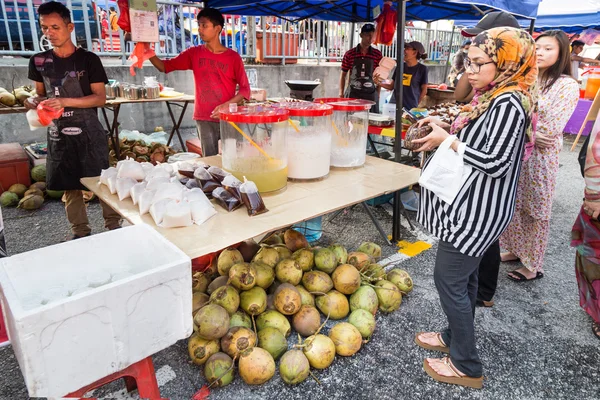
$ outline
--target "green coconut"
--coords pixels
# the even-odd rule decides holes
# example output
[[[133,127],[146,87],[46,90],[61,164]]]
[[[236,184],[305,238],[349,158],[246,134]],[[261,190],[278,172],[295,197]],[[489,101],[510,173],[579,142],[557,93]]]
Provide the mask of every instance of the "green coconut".
[[[326,273],[322,271],[309,271],[304,274],[302,280],[302,284],[308,292],[322,293],[326,293],[332,289],[334,285],[332,280],[330,276]]]
[[[16,194],[19,198],[23,198],[25,193],[28,189],[25,185],[17,183],[17,184],[12,184],[8,190],[8,191]]]
[[[372,335],[376,327],[376,323],[374,315],[368,311],[361,309],[357,309],[352,311],[348,319],[349,323],[356,327],[364,339],[369,339]]]
[[[218,271],[221,276],[228,276],[230,268],[234,265],[240,263],[244,263],[244,259],[240,251],[233,248],[229,248],[222,251],[219,256],[217,262],[217,267]]]
[[[286,337],[290,336],[291,330],[291,326],[286,316],[275,310],[268,310],[259,315],[256,320],[257,329],[260,331],[268,327],[272,327],[277,329]]]
[[[44,195],[43,191],[42,191],[39,189],[34,187],[29,189],[25,192],[23,197],[25,197],[31,195],[35,195],[43,197]]]
[[[54,199],[56,200],[61,199],[64,194],[64,191],[62,190],[54,190],[46,189],[46,194],[49,198]]]
[[[279,254],[280,258],[280,260],[285,260],[283,259],[291,258],[293,252],[286,247],[282,245],[277,245],[279,246],[275,246],[275,248]]]
[[[275,273],[272,267],[260,261],[254,261],[250,264],[255,267],[256,273],[256,285],[266,290],[272,285],[275,279]]]
[[[192,279],[192,291],[195,292],[199,292],[206,293],[209,285],[211,281],[209,276],[203,272],[198,272],[193,274]]]
[[[302,336],[307,337],[315,334],[318,330],[321,324],[321,319],[319,311],[313,306],[303,305],[298,312],[294,315],[292,320],[292,324],[295,330]]]
[[[334,361],[336,353],[336,348],[334,342],[329,337],[322,334],[317,334],[308,338],[307,338],[304,344],[303,352],[307,358],[310,364],[310,366],[316,369],[324,369],[330,366]]]
[[[359,247],[357,250],[358,252],[362,252],[371,256],[373,259],[378,260],[381,256],[381,247],[378,245],[372,242],[363,242]]]
[[[274,359],[268,351],[259,347],[254,347],[242,353],[239,359],[238,369],[241,377],[244,382],[249,385],[260,385],[268,381],[274,376],[276,368]]]
[[[295,314],[299,310],[302,305],[302,299],[300,294],[297,289],[292,285],[287,283],[283,283],[279,285],[274,295],[274,304],[276,309],[281,313],[287,315],[291,315]]]
[[[347,263],[348,253],[345,247],[344,247],[340,244],[333,244],[328,248],[335,254],[337,261],[338,264],[345,264]]]
[[[204,372],[205,377],[210,384],[215,387],[222,387],[231,383],[234,378],[233,358],[224,353],[220,352],[211,356],[205,363]]]
[[[266,350],[270,353],[274,360],[278,360],[287,350],[287,341],[285,337],[278,329],[271,327],[267,327],[258,331],[258,347],[262,348]]]
[[[229,278],[226,276],[220,276],[215,279],[211,281],[207,287],[207,294],[211,295],[214,291],[223,286],[227,285]]]
[[[36,182],[32,184],[31,184],[29,188],[30,189],[36,188],[37,189],[43,192],[47,191],[46,190],[46,183],[44,182]]]
[[[218,353],[220,348],[218,340],[208,340],[201,337],[195,332],[188,340],[188,352],[193,363],[200,365],[205,364],[208,359],[214,354]]]
[[[372,287],[368,286],[361,286],[357,291],[350,296],[350,308],[353,312],[358,309],[362,309],[367,311],[374,315],[375,315],[377,311],[379,306],[379,302],[376,291]]]
[[[25,197],[24,197],[19,201],[18,208],[21,208],[27,210],[34,210],[39,209],[42,205],[44,201],[44,197],[37,195],[29,195]]]
[[[246,291],[241,292],[240,297],[240,307],[247,313],[251,315],[258,315],[265,311],[267,304],[267,295],[264,289],[260,287],[256,286],[251,289]]]
[[[301,280],[303,275],[303,271],[295,260],[291,259],[284,259],[277,264],[275,268],[275,273],[277,280],[283,283],[288,283],[294,285],[298,285]]]
[[[345,318],[349,313],[349,303],[347,297],[343,294],[335,290],[330,290],[327,294],[322,296],[318,296],[315,301],[317,308],[326,316],[333,320],[337,320]]]
[[[260,261],[274,268],[280,260],[280,255],[276,248],[269,246],[263,245],[259,251],[257,252],[252,261]]]
[[[315,304],[314,296],[307,290],[301,285],[295,285],[296,289],[297,289],[301,296],[301,304],[303,305],[307,305],[314,306]]]
[[[302,248],[308,248],[309,244],[305,236],[301,233],[297,231],[292,229],[287,229],[284,234],[284,241],[287,248],[294,252]]]
[[[19,198],[17,194],[8,191],[4,191],[0,197],[0,204],[4,207],[12,207],[18,205],[19,201]]]
[[[247,313],[242,310],[237,310],[230,318],[230,323],[229,328],[238,327],[236,326],[244,327],[250,329],[252,329],[253,326],[251,318]]]
[[[314,254],[311,250],[304,248],[297,250],[293,253],[291,258],[295,260],[304,272],[309,271],[314,267]]]
[[[387,277],[386,279],[395,284],[399,288],[401,292],[405,293],[409,293],[413,288],[413,282],[410,276],[407,271],[400,269],[393,269],[387,273]]]
[[[240,353],[255,346],[256,344],[256,335],[251,329],[238,326],[229,329],[225,336],[221,338],[220,344],[222,351],[231,357],[234,357]]]
[[[42,165],[38,165],[32,168],[31,173],[31,178],[36,182],[45,182],[46,180],[46,166],[47,165],[43,164]]]
[[[377,286],[375,289],[379,302],[379,309],[384,312],[388,313],[396,310],[400,307],[402,300],[402,296],[400,291],[397,286],[390,282],[386,280],[382,280],[377,282],[375,286]]]
[[[338,264],[336,255],[332,250],[325,248],[318,250],[315,256],[314,260],[315,264],[315,268],[328,274],[330,274],[334,271]]]
[[[236,289],[241,290],[248,290],[255,286],[256,282],[256,271],[255,267],[250,264],[244,262],[233,265],[229,271],[229,281]]]
[[[352,252],[348,254],[347,264],[352,265],[360,271],[362,271],[366,269],[368,265],[372,264],[373,260],[371,256],[365,253],[361,252]]]
[[[197,333],[206,340],[214,340],[219,339],[225,335],[229,328],[230,317],[227,311],[220,305],[209,303],[200,309],[194,316],[194,323],[198,328]]]
[[[201,308],[209,301],[209,297],[207,294],[200,292],[193,292],[192,297],[192,315],[194,314]]]
[[[332,279],[335,289],[344,294],[350,295],[358,290],[361,284],[361,277],[359,271],[353,266],[349,264],[340,264],[334,271],[332,275]]]
[[[282,379],[286,384],[294,385],[303,382],[309,376],[310,370],[310,364],[308,359],[301,350],[288,350],[281,358],[279,366],[279,372]]]
[[[330,329],[329,334],[330,339],[333,341],[336,349],[336,353],[341,356],[351,356],[360,350],[362,343],[362,335],[355,326],[347,322],[342,322],[337,324]]]
[[[229,285],[225,285],[215,290],[210,296],[210,301],[215,304],[219,305],[226,309],[229,315],[233,315],[237,311],[240,304],[240,296],[235,288]]]

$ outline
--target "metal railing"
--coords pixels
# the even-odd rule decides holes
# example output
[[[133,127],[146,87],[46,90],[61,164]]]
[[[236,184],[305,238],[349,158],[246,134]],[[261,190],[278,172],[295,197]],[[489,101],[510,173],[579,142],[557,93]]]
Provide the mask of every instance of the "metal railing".
[[[221,37],[222,44],[236,51],[248,62],[285,64],[300,59],[314,60],[318,63],[329,61],[340,62],[346,51],[360,42],[360,24],[341,22],[310,20],[294,21],[273,17],[228,16]],[[113,29],[112,19],[120,15],[115,0],[66,0],[67,7],[71,9],[75,26],[73,41],[103,57],[120,57],[124,64],[134,47],[129,35],[118,29]],[[0,33],[0,55],[27,56],[48,48],[49,44],[41,34],[36,10],[45,0],[0,0],[1,12],[0,31],[5,28],[6,38]],[[196,17],[201,8],[196,4],[185,4],[168,0],[157,0],[159,40],[155,47],[156,54],[163,57],[173,57],[188,48],[202,43],[198,30]],[[453,32],[406,27],[405,32],[406,41],[418,40],[426,47],[429,61],[444,62],[460,48],[461,40],[459,31],[454,32],[454,40],[451,39]],[[389,46],[378,45],[384,56],[395,58],[397,46],[396,40]]]

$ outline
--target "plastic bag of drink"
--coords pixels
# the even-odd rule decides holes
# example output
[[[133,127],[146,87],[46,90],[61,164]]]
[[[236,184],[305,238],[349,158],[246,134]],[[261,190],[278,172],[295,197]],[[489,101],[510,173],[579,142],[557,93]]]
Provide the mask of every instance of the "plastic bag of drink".
[[[119,197],[120,202],[130,197],[131,188],[138,183],[135,179],[127,177],[123,178],[117,178],[116,183],[116,188],[118,197]]]
[[[227,211],[231,212],[235,210],[241,206],[241,201],[237,199],[234,195],[229,192],[222,187],[217,187],[212,193],[213,198],[215,199],[217,203]]]
[[[268,210],[266,207],[255,183],[251,181],[248,181],[244,176],[244,182],[240,185],[239,189],[241,196],[242,201],[246,207],[249,216],[253,216],[261,214],[267,212]]]
[[[159,226],[166,228],[187,227],[193,224],[191,213],[191,208],[189,203],[185,201],[180,202],[172,201],[167,204],[166,208],[162,221]]]

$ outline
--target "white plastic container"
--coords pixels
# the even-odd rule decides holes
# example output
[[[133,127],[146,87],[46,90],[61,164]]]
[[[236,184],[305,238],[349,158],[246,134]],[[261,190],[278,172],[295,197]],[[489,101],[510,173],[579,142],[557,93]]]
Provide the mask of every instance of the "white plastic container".
[[[323,179],[329,176],[331,147],[333,125],[331,117],[333,113],[331,105],[306,102],[299,103],[280,103],[279,106],[289,111],[289,122],[292,128],[288,130],[287,140],[288,156],[288,180],[305,181]]]
[[[61,397],[94,382],[158,352],[189,336],[193,331],[191,295],[191,261],[183,252],[147,225],[136,225],[0,259],[0,294],[10,340],[31,397]],[[82,286],[88,277],[92,277],[95,282],[88,282],[87,288]],[[106,282],[107,275],[116,277]]]

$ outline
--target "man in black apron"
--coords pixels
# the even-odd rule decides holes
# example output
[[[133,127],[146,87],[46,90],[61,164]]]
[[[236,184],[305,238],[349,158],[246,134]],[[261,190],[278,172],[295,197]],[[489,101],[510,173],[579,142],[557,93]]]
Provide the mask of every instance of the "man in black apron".
[[[47,136],[48,152],[46,165],[47,173],[46,183],[48,189],[65,191],[65,206],[67,217],[70,223],[74,239],[90,235],[90,228],[82,191],[86,189],[80,182],[80,178],[99,176],[102,169],[108,168],[108,146],[107,135],[98,118],[97,108],[105,104],[105,85],[108,80],[100,59],[94,54],[77,47],[71,42],[71,33],[74,28],[69,11],[63,4],[52,1],[40,6],[38,10],[42,32],[47,36],[52,45],[53,49],[34,55],[30,60],[28,77],[35,82],[37,97],[26,103],[26,108],[35,108],[39,102],[48,97],[44,104],[56,110],[64,109],[62,116],[49,127]],[[101,201],[106,229],[115,229],[120,227],[120,216]]]
[[[377,102],[369,111],[379,113],[379,89],[373,79],[374,70],[378,67],[379,63],[382,58],[382,53],[377,49],[371,46],[375,38],[375,28],[373,24],[366,24],[362,26],[360,35],[361,39],[361,43],[356,47],[351,49],[345,53],[342,64],[342,71],[340,79],[340,85],[339,96],[349,98],[358,98]],[[346,88],[346,83],[350,71],[349,83]]]

